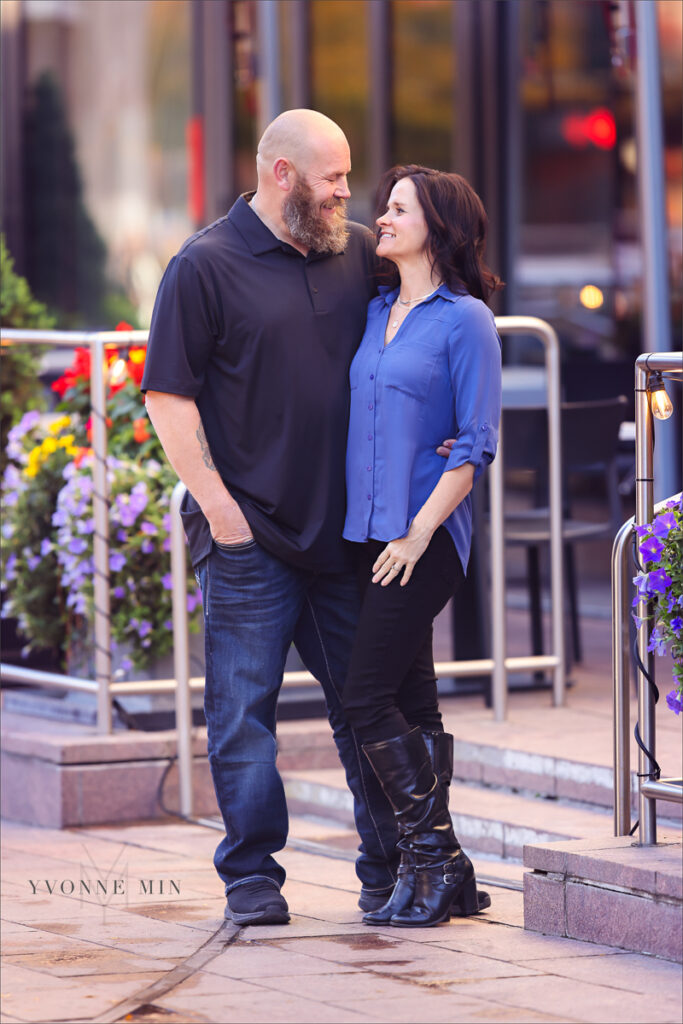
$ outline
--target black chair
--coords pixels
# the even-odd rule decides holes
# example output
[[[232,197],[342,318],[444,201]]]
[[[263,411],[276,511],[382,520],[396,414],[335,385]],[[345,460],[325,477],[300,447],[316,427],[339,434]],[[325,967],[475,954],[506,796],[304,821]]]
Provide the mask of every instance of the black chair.
[[[570,614],[572,648],[575,661],[582,661],[575,565],[573,545],[578,542],[613,538],[622,523],[622,514],[617,475],[620,424],[628,415],[628,401],[623,395],[612,399],[566,403],[561,408],[563,511],[562,528],[566,590]],[[505,544],[525,547],[527,555],[527,579],[530,606],[532,647],[535,654],[543,653],[539,549],[550,542],[548,495],[548,451],[547,414],[544,409],[508,409],[503,412],[505,470],[530,470],[533,474],[532,507],[505,512]],[[578,482],[587,480],[593,488],[596,481],[602,483],[606,494],[607,515],[598,521],[579,519],[573,513]]]

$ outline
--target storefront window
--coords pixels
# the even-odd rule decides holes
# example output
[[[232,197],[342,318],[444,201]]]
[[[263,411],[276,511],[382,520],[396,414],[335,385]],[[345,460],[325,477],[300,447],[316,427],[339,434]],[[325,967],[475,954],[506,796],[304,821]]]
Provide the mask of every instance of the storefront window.
[[[452,3],[442,0],[397,0],[392,4],[393,114],[393,160],[397,163],[417,163],[445,170],[449,169],[451,158],[451,135],[454,128],[453,86],[454,60],[451,23]]]

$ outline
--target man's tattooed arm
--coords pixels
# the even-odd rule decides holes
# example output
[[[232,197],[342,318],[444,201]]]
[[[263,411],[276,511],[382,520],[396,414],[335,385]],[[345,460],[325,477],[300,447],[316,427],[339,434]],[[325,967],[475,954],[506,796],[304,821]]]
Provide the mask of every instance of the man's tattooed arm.
[[[196,436],[200,444],[204,465],[211,471],[216,472],[216,468],[211,455],[207,439],[204,430],[203,426],[201,422],[196,432]]]

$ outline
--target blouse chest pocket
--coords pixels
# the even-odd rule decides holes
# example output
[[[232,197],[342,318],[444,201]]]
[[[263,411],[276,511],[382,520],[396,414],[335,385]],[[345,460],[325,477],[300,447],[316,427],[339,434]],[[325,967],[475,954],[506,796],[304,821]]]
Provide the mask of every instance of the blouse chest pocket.
[[[402,349],[398,347],[391,353],[388,348],[383,355],[386,360],[383,377],[384,387],[393,392],[398,392],[424,404],[428,400],[433,376],[439,356],[439,349],[422,345],[413,349],[408,344]]]

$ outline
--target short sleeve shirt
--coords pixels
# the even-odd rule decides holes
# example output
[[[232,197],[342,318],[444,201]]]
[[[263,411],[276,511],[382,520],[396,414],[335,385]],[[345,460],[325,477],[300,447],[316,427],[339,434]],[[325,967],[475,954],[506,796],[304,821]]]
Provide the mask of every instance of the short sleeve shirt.
[[[443,284],[429,300],[412,309],[389,344],[383,345],[390,308],[399,290],[380,289],[380,296],[371,300],[365,334],[350,369],[351,407],[346,467],[348,503],[344,537],[360,543],[370,538],[386,541],[402,537],[444,473],[467,462],[475,466],[475,480],[496,453],[501,406],[501,348],[492,313],[483,302],[466,293],[454,294]],[[468,563],[471,540],[471,502],[469,494],[444,523],[452,538],[464,570]],[[448,437],[456,440],[447,460],[435,452],[438,446]]]
[[[338,256],[310,251],[307,257],[274,236],[241,196],[227,215],[191,237],[170,262],[159,288],[152,319],[142,389],[187,396],[195,399],[215,466],[244,514],[257,541],[287,562],[313,571],[335,571],[347,567],[347,555],[342,537],[345,503],[344,467],[349,405],[348,373],[350,362],[362,336],[369,299],[375,294],[375,241],[370,231],[352,222],[346,250]],[[212,550],[208,523],[191,495],[186,498],[182,514],[194,565]]]

